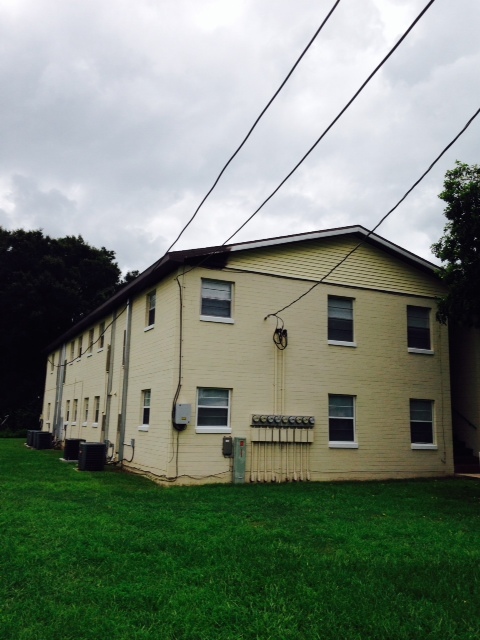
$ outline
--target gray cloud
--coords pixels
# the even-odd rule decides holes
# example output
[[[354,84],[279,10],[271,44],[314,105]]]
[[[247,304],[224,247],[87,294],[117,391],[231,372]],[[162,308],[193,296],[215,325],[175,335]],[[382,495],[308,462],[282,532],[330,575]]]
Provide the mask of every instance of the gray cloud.
[[[41,228],[50,235],[81,234],[88,242],[115,250],[122,269],[142,269],[162,255],[202,199],[222,167],[333,4],[330,0],[312,3],[308,0],[229,1],[166,0],[157,4],[148,0],[63,3],[47,0],[25,0],[0,7],[0,79],[3,89],[0,105],[0,224],[8,227]],[[480,61],[479,14],[475,0],[465,0],[460,4],[436,2],[380,73],[289,182],[235,239],[244,240],[355,223],[371,227],[392,207],[479,106],[480,90],[476,81]],[[370,0],[360,4],[352,0],[343,0],[325,29],[176,248],[221,243],[259,206],[302,156],[425,4],[422,0]],[[464,136],[393,216],[379,230],[380,234],[430,259],[429,246],[440,236],[444,222],[439,194],[445,172],[458,159],[478,163],[478,122]]]

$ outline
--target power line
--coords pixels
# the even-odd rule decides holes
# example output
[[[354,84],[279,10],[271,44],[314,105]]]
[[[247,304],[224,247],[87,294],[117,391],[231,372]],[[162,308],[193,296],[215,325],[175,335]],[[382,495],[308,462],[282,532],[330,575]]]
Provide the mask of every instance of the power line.
[[[420,177],[407,191],[402,197],[381,219],[367,234],[362,241],[353,248],[318,281],[313,284],[309,289],[287,305],[273,313],[266,315],[265,320],[270,316],[277,317],[278,314],[292,306],[307,295],[314,289],[323,282],[338,268],[356,251],[361,247],[374,232],[398,207],[425,177],[442,157],[466,130],[478,115],[480,112],[480,107],[467,122],[461,130],[440,153]]]
[[[430,0],[425,7],[415,19],[395,45],[377,66],[339,113],[302,158],[273,191],[247,220],[223,243],[225,245],[243,229],[257,214],[265,205],[280,189],[296,171],[322,140],[328,132],[341,117],[380,69],[400,45],[414,27],[434,2],[436,0]]]
[[[337,0],[305,48],[283,81],[277,90],[259,115],[243,140],[236,150],[224,166],[212,186],[202,200],[192,216],[183,228],[177,237],[167,250],[167,254],[177,242],[194,219],[203,205],[218,183],[224,172],[242,148],[263,116],[276,98],[287,82],[302,59],[321,31],[337,7],[341,0]]]

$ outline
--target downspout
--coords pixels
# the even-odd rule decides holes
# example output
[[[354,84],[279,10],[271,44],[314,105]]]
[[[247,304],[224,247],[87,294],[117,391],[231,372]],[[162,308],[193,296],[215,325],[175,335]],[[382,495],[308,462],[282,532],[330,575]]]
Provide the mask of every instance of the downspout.
[[[120,433],[120,437],[118,455],[118,461],[122,464],[124,457],[124,441],[126,429],[126,418],[127,400],[129,376],[129,366],[130,352],[131,332],[132,316],[130,298],[127,302],[127,316],[126,325],[125,344],[124,365],[122,394],[121,416]]]
[[[107,379],[107,393],[105,423],[105,440],[109,440],[110,417],[111,411],[111,400],[113,384],[114,353],[115,349],[116,322],[117,316],[117,311],[113,310],[113,318],[111,328],[111,338],[110,345],[107,345],[107,353],[106,355],[109,368]]]
[[[54,436],[60,438],[63,426],[61,423],[61,411],[63,396],[63,383],[66,372],[65,358],[66,348],[66,344],[63,344],[60,353],[60,363],[57,369],[56,391],[55,398],[54,419],[53,430]]]

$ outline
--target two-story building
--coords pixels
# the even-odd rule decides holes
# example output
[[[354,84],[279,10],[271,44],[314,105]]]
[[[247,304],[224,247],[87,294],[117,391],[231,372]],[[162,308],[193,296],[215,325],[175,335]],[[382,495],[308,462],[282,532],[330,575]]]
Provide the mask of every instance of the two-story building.
[[[91,441],[108,441],[108,456],[129,468],[163,480],[181,482],[232,482],[229,438],[242,438],[247,481],[370,479],[445,476],[453,472],[450,377],[448,328],[436,322],[436,298],[445,291],[433,264],[358,226],[354,226],[211,248],[170,252],[50,346],[43,414],[44,426],[59,438],[81,438]]]

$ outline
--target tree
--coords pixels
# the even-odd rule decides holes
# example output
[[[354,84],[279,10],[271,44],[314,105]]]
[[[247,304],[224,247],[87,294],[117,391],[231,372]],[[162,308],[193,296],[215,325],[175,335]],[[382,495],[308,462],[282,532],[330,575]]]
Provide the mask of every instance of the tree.
[[[433,253],[444,263],[440,269],[440,275],[448,288],[448,294],[439,301],[438,319],[443,322],[449,319],[468,326],[480,326],[480,168],[477,164],[471,166],[457,161],[455,168],[446,172],[443,190],[438,197],[447,203],[444,213],[448,221],[444,229],[444,234],[440,240],[432,246]]]
[[[4,428],[30,428],[38,424],[45,377],[46,348],[52,341],[109,297],[123,284],[120,278],[121,272],[115,261],[115,253],[104,248],[98,249],[90,246],[79,236],[53,239],[39,231],[8,231],[0,227],[0,350],[2,364],[0,368],[0,425],[8,414]]]

